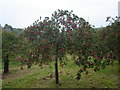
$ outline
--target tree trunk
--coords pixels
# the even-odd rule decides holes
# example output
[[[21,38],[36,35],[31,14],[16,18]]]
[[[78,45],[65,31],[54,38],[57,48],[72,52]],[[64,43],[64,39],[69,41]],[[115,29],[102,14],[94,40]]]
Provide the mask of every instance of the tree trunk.
[[[56,84],[60,83],[59,82],[58,69],[58,43],[57,45],[56,50],[56,54],[55,67],[55,76]]]
[[[6,55],[4,59],[4,73],[8,73],[9,69],[9,62],[8,55]]]

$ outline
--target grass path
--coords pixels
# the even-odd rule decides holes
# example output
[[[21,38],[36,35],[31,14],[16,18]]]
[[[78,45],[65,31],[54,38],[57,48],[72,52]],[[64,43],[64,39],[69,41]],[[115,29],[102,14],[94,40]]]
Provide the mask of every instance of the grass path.
[[[72,61],[69,61],[66,66],[62,67],[59,67],[59,79],[61,84],[60,86],[55,84],[55,81],[54,76],[55,78],[54,71],[54,63],[51,64],[52,69],[48,66],[43,66],[45,67],[41,69],[41,68],[37,66],[33,66],[32,68],[28,69],[26,67],[22,70],[20,70],[20,67],[14,67],[10,68],[10,72],[8,74],[4,75],[3,76],[3,88],[58,88],[56,87],[63,88],[118,88],[118,64],[116,63],[113,64],[115,65],[106,66],[108,67],[104,70],[100,70],[99,72],[95,72],[90,69],[89,72],[91,72],[87,75],[86,76],[84,72],[82,75],[81,80],[78,81],[74,78],[76,78],[77,69],[78,71],[79,67],[75,65]]]

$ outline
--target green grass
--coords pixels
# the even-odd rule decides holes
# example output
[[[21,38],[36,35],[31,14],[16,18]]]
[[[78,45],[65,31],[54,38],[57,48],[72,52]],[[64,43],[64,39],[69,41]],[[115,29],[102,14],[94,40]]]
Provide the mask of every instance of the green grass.
[[[9,62],[9,66],[10,68],[18,66],[22,65],[20,63],[20,62],[12,60],[14,58],[10,58]],[[1,63],[0,64],[0,69],[4,68],[4,62],[3,62]]]
[[[90,69],[89,72],[91,72],[87,75],[84,74],[86,73],[82,73],[82,75],[81,80],[78,81],[74,78],[76,78],[76,74],[79,68],[78,66],[73,63],[73,61],[68,61],[67,65],[63,67],[59,67],[59,77],[60,85],[56,85],[55,82],[54,67],[54,63],[51,64],[51,69],[50,66],[43,66],[43,68],[36,66],[31,67],[33,68],[28,69],[25,66],[23,70],[20,70],[20,67],[16,66],[10,68],[10,72],[7,74],[2,77],[4,77],[3,82],[3,88],[94,88],[118,88],[118,64],[116,63],[112,64],[114,65],[107,66],[105,70],[101,70],[98,72],[94,72],[94,71]]]

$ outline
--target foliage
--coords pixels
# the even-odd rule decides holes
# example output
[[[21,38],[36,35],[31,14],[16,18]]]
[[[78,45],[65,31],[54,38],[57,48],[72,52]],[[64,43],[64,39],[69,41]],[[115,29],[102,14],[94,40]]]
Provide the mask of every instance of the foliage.
[[[10,55],[14,55],[17,47],[18,39],[15,34],[16,34],[16,33],[4,31],[2,31],[2,58],[4,58],[4,56],[8,55],[12,56]]]

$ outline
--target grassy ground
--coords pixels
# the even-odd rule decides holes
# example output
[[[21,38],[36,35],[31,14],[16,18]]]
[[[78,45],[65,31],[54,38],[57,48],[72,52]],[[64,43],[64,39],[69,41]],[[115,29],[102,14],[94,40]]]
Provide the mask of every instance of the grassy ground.
[[[90,69],[90,73],[87,75],[86,76],[84,72],[82,75],[82,77],[80,81],[78,81],[74,78],[76,78],[77,69],[78,71],[79,67],[75,65],[72,61],[69,61],[66,66],[62,67],[59,67],[59,76],[60,84],[62,85],[57,85],[56,86],[54,76],[55,78],[54,71],[54,63],[51,64],[51,69],[50,66],[43,66],[43,68],[36,66],[31,67],[33,68],[28,69],[25,66],[23,70],[22,69],[21,71],[19,66],[15,66],[10,68],[10,72],[8,74],[4,75],[3,76],[3,88],[118,88],[118,64],[116,63],[112,64],[114,65],[109,66],[104,70],[100,70],[99,72],[95,72]]]

